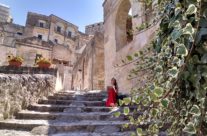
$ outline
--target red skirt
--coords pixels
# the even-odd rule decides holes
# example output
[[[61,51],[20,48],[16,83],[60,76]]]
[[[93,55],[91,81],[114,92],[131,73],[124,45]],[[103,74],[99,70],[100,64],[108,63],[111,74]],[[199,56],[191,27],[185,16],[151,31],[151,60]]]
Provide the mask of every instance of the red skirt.
[[[116,97],[117,99],[117,94],[113,88],[109,88],[108,91],[108,97],[106,102],[106,106],[109,107],[111,107],[111,104],[115,104],[114,105],[118,102],[117,101]]]

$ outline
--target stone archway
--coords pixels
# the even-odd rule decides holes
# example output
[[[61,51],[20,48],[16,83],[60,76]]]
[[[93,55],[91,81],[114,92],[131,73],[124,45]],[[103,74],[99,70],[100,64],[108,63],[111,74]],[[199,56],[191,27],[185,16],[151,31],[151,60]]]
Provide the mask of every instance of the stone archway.
[[[116,28],[115,26],[116,46],[116,51],[120,50],[123,47],[128,43],[127,36],[127,25],[128,23],[126,22],[129,22],[129,18],[128,14],[131,8],[131,5],[130,0],[122,0],[121,4],[119,6],[116,17],[115,24]]]

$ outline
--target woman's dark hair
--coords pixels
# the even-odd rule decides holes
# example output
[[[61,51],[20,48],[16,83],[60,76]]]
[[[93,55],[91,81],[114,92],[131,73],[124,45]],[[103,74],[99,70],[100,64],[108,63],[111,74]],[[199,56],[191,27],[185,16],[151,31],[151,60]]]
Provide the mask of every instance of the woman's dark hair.
[[[114,78],[111,79],[114,80],[114,85],[116,90],[118,90],[118,87],[117,80]]]

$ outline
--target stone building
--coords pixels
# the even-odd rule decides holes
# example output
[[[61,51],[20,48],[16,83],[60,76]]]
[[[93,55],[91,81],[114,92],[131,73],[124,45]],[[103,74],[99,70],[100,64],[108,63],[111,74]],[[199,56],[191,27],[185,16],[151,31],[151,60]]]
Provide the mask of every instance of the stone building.
[[[24,33],[24,26],[17,25],[17,24],[2,22],[0,22],[0,57],[1,55],[0,63],[1,67],[3,65],[8,65],[7,58],[7,56],[12,55],[12,54],[15,55],[17,54],[16,41],[16,40],[21,39],[23,39],[24,38],[22,34]]]
[[[95,35],[96,32],[104,33],[104,27],[102,26],[104,26],[103,22],[98,22],[100,23],[90,24],[92,25],[87,25],[85,28],[85,33],[89,35]]]
[[[156,8],[156,1],[150,5],[146,5],[144,2],[135,0],[105,0],[103,4],[104,10],[104,39],[105,69],[105,87],[110,84],[111,78],[114,77],[118,80],[120,92],[129,93],[132,87],[137,83],[136,79],[132,80],[127,79],[129,72],[134,66],[133,62],[127,65],[120,66],[116,66],[122,64],[122,60],[126,59],[126,56],[133,54],[144,47],[152,40],[159,25],[159,19],[155,18],[157,13]],[[131,10],[131,16],[129,13]],[[141,76],[137,78],[142,78]]]
[[[0,28],[1,37],[0,38],[0,54],[4,57],[0,61],[0,65],[8,65],[7,56],[12,55],[16,56],[20,56],[24,58],[23,66],[34,67],[36,62],[37,58],[41,56],[48,59],[52,60],[52,67],[58,68],[58,75],[61,88],[64,89],[78,88],[77,85],[84,82],[86,84],[79,89],[87,88],[91,88],[90,83],[91,78],[87,77],[92,75],[87,73],[93,73],[97,71],[95,65],[93,71],[91,68],[91,58],[96,64],[96,57],[99,58],[100,54],[104,59],[103,54],[103,33],[100,37],[99,33],[95,38],[93,34],[97,31],[103,31],[100,29],[94,29],[90,31],[91,35],[83,33],[79,31],[77,26],[58,17],[54,15],[50,15],[48,16],[36,13],[29,12],[27,16],[26,25],[22,26],[11,23],[1,23]],[[103,59],[97,66],[102,67],[100,72],[99,77],[93,76],[94,80],[100,82],[98,83],[93,82],[96,89],[103,88]],[[87,65],[89,66],[85,68],[89,72],[84,74],[85,79],[80,81],[75,79],[79,78],[78,74],[79,65],[82,65],[82,60],[84,57]],[[92,47],[95,42],[94,49],[90,47]],[[94,57],[90,57],[93,52]],[[101,46],[99,53],[99,46]],[[91,52],[91,49],[95,51]],[[99,83],[99,88],[97,86]],[[75,72],[75,74],[71,74]],[[78,63],[81,62],[81,64]]]
[[[75,51],[76,49],[81,47],[88,42],[88,39],[83,36],[82,36],[81,32],[78,31],[78,27],[77,26],[58,17],[54,15],[51,15],[47,16],[35,13],[29,12],[27,16],[27,18],[25,30],[25,35],[32,37],[34,36],[38,38],[43,41],[54,43],[52,59],[55,63],[64,63],[65,65],[72,66],[76,61],[76,56]]]
[[[12,22],[12,18],[10,14],[10,8],[7,6],[0,3],[0,22]]]

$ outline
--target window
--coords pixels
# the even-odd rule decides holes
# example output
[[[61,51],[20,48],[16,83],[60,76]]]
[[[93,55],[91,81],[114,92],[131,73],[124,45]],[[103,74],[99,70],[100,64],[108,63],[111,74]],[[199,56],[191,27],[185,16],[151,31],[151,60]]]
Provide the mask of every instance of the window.
[[[42,35],[38,35],[38,39],[42,40]]]
[[[24,35],[20,32],[17,32],[17,35]]]
[[[70,31],[68,31],[68,37],[72,37],[72,32]]]
[[[44,28],[44,24],[45,23],[41,22],[39,24],[40,27]]]
[[[56,44],[58,44],[58,40],[56,39],[54,40]]]
[[[57,32],[61,33],[61,27],[59,26],[57,26]]]

